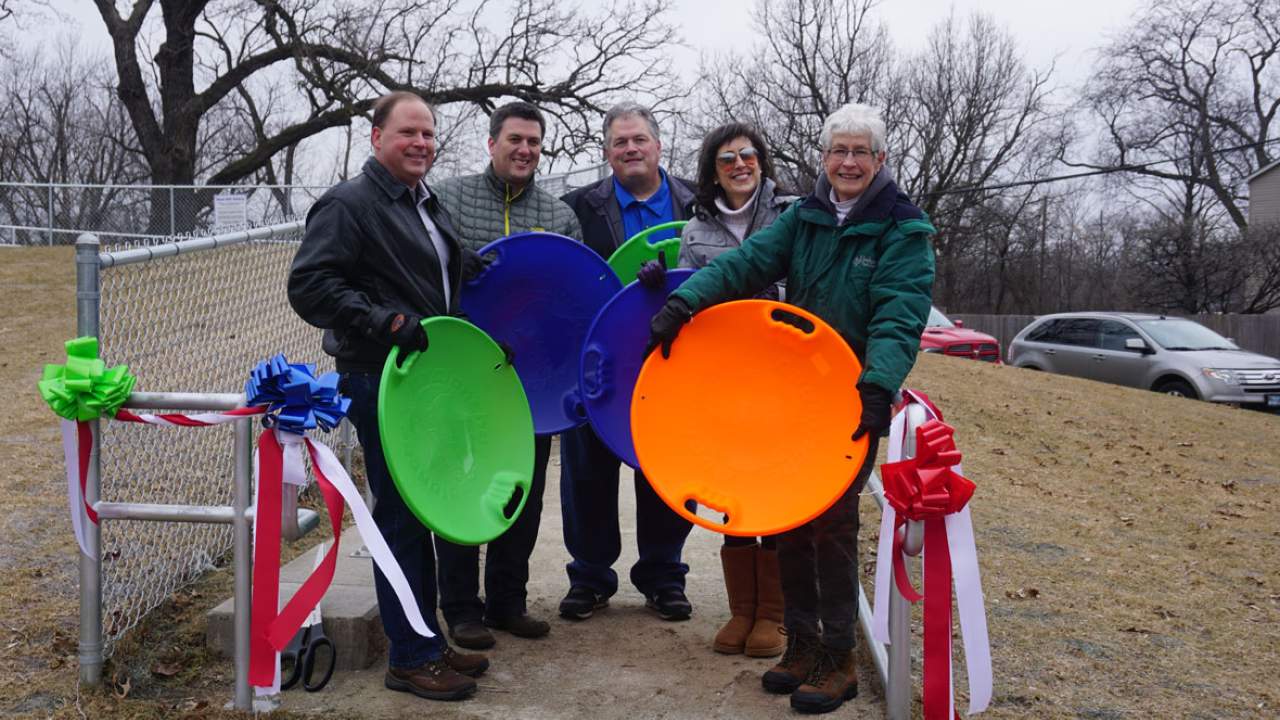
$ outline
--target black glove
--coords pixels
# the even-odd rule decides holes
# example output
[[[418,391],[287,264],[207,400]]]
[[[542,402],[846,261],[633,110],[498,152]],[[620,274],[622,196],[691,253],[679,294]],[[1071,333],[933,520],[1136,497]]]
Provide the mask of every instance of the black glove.
[[[644,357],[648,357],[653,350],[660,345],[662,349],[662,355],[664,359],[669,358],[672,345],[681,329],[693,316],[692,310],[686,302],[678,297],[673,296],[668,298],[665,304],[651,319],[650,329],[651,333],[649,342],[644,353]]]
[[[637,279],[642,286],[652,289],[660,289],[664,288],[667,266],[665,252],[660,252],[657,259],[645,262],[640,267],[637,273]]]
[[[462,259],[462,281],[467,282],[473,279],[482,273],[493,262],[493,258],[481,255],[475,251],[469,248],[464,248]]]
[[[873,383],[859,383],[857,387],[860,395],[862,407],[860,422],[852,436],[853,441],[859,440],[863,435],[870,434],[874,437],[882,437],[890,426],[893,393]]]
[[[387,329],[387,341],[405,351],[424,351],[428,348],[429,342],[425,329],[421,325],[421,318],[415,315],[399,313],[392,318]]]

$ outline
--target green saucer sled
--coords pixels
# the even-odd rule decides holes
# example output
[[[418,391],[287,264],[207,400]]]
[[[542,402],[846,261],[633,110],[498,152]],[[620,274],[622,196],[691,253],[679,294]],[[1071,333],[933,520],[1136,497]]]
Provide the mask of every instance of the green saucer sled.
[[[648,237],[655,233],[671,229],[679,230],[686,225],[688,221],[674,221],[653,226],[638,233],[618,247],[607,260],[608,264],[616,273],[625,286],[635,280],[639,269],[643,263],[656,259],[661,254],[665,255],[668,268],[673,269],[677,267],[681,240],[678,236],[653,243],[648,242]]]
[[[515,370],[505,363],[504,353],[488,335],[470,323],[452,317],[434,317],[422,322],[430,343],[427,351],[408,353],[398,365],[399,350],[392,350],[383,369],[378,399],[378,417],[383,453],[390,473],[408,508],[433,532],[454,543],[476,545],[490,542],[507,530],[524,508],[532,477],[534,454],[534,430],[528,402]]]

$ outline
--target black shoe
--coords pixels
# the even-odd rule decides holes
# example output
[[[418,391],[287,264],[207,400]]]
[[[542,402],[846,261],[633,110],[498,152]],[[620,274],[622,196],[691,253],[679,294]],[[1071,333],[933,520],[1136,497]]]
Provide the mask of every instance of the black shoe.
[[[571,588],[559,605],[559,614],[566,619],[583,620],[590,618],[595,610],[605,608],[608,604],[608,599],[587,587],[578,585]]]
[[[684,592],[677,588],[666,588],[646,597],[646,607],[655,611],[663,620],[674,621],[682,621],[690,618],[692,611],[692,607]]]
[[[495,643],[495,639],[482,622],[475,620],[466,620],[449,624],[449,635],[456,645],[464,648],[477,650],[491,648]]]
[[[487,627],[502,630],[518,637],[527,638],[539,638],[548,634],[551,626],[545,621],[534,618],[526,613],[522,613],[518,615],[510,616],[499,619],[485,618],[483,624]]]

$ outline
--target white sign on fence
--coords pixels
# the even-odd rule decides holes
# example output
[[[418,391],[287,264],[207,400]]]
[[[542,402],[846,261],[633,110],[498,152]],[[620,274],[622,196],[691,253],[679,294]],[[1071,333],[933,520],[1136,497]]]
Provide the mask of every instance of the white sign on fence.
[[[221,232],[231,231],[245,228],[248,224],[247,207],[247,195],[235,193],[220,193],[214,197],[214,232]]]

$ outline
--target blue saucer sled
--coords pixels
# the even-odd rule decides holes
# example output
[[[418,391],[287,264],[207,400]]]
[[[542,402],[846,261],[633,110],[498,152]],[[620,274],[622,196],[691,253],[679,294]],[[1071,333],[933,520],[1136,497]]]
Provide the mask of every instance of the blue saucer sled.
[[[514,351],[514,366],[528,398],[535,432],[544,435],[569,430],[586,422],[587,416],[579,391],[579,369],[581,350],[590,326],[600,309],[623,288],[621,282],[605,260],[580,242],[554,233],[533,232],[504,237],[481,248],[480,253],[493,259],[488,268],[463,286],[460,305],[469,320],[495,340],[506,344]]]
[[[650,320],[662,307],[668,295],[693,274],[694,270],[681,269],[667,271],[665,286],[660,289],[651,289],[633,281],[605,305],[592,323],[583,346],[581,361],[580,388],[588,419],[600,438],[623,462],[634,468],[640,468],[631,434],[631,403],[634,387],[644,360],[643,354],[648,342]]]

